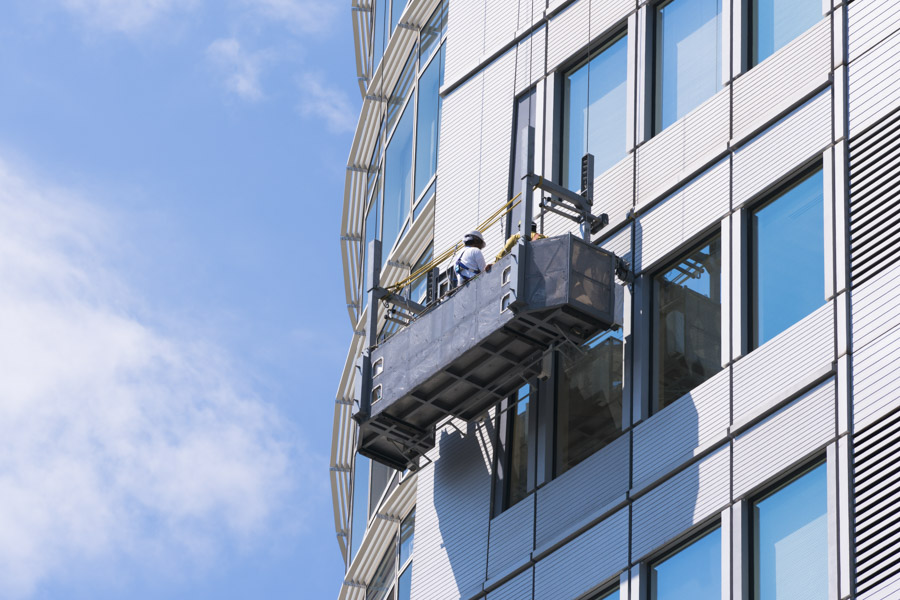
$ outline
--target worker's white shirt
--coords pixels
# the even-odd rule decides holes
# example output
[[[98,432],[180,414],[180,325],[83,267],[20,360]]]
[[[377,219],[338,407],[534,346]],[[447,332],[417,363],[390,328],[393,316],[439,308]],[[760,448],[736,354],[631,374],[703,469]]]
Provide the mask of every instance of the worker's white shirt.
[[[451,268],[455,268],[458,260],[460,263],[460,276],[464,279],[470,279],[478,274],[476,271],[480,272],[484,272],[486,266],[486,262],[480,249],[473,247],[464,247],[454,255]]]

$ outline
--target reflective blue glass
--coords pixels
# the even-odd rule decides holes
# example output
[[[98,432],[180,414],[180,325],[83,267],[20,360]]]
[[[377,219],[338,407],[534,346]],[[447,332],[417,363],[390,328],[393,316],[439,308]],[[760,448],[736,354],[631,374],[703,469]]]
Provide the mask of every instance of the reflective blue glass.
[[[753,0],[751,7],[751,65],[756,65],[807,30],[823,18],[821,0]]]
[[[415,509],[401,522],[400,535],[399,562],[401,566],[405,564],[408,559],[412,555],[414,542],[415,516]]]
[[[397,600],[411,600],[411,584],[412,564],[401,575],[398,581],[398,589]]]
[[[444,0],[437,8],[421,31],[421,47],[420,54],[421,68],[430,56],[443,36],[446,29],[448,3]]]
[[[754,600],[793,600],[799,598],[806,600],[825,600],[828,596],[828,555],[826,476],[826,465],[822,464],[754,505]]]
[[[351,537],[351,559],[355,556],[363,539],[368,519],[368,487],[370,459],[357,454],[353,474],[353,495]]]
[[[413,281],[410,287],[410,299],[416,302],[423,302],[426,296],[427,289],[427,271]],[[412,268],[412,273],[419,271],[432,260],[433,252],[433,245],[430,245]]]
[[[392,0],[391,31],[392,35],[396,28],[403,10],[406,7],[408,0]]]
[[[722,590],[721,529],[716,529],[664,560],[651,566],[651,599],[656,600],[721,600]]]
[[[627,147],[627,122],[626,118],[627,98],[627,37],[623,36],[609,45],[584,65],[567,75],[564,94],[565,98],[563,156],[563,173],[564,185],[571,188],[580,187],[581,158],[586,153],[591,152],[595,158],[595,173],[602,173],[626,155]]]
[[[824,216],[823,177],[820,170],[799,183],[776,199],[754,212],[751,220],[753,256],[752,262],[753,322],[754,347],[762,344],[825,304]]]
[[[409,104],[400,119],[392,138],[386,148],[384,164],[384,178],[383,239],[383,260],[385,260],[397,240],[402,227],[411,209],[411,203],[413,144],[413,106]]]
[[[618,588],[616,589],[609,593],[602,594],[591,598],[591,600],[620,600],[620,592]]]
[[[443,52],[435,57],[419,80],[416,139],[415,197],[418,198],[436,172],[439,135],[439,117],[441,102],[439,91],[441,83],[441,76]]]
[[[415,78],[416,70],[416,50],[415,46],[408,56],[407,61],[393,90],[388,101],[387,112],[387,130],[389,135],[395,123],[400,111],[403,107],[412,89]]]
[[[721,87],[721,0],[674,0],[657,8],[656,39],[656,82],[655,131],[659,132],[667,127],[715,94]]]

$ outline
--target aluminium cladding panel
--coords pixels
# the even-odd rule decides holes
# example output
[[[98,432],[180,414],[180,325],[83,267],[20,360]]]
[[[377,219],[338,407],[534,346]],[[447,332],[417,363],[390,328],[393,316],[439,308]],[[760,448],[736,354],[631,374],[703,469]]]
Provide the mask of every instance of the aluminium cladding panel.
[[[726,368],[652,417],[638,424],[634,430],[633,489],[639,490],[688,461],[698,454],[726,439],[728,434],[731,378],[730,368]]]
[[[733,420],[735,428],[742,426],[832,371],[835,349],[834,330],[834,308],[832,302],[828,302],[814,312],[761,346],[735,362],[733,382]]]
[[[645,143],[637,149],[636,202],[638,209],[645,207],[665,193],[683,184],[686,179],[727,151],[730,125],[730,90],[727,86],[711,98]]]
[[[900,29],[900,3],[881,0],[856,0],[847,6],[848,22],[848,55],[851,62],[857,59]]]
[[[734,493],[735,499],[744,496],[822,448],[834,438],[836,417],[835,402],[836,395],[834,378],[832,378],[788,405],[736,438],[734,442]]]
[[[447,86],[455,85],[464,75],[476,68],[484,52],[486,4],[490,0],[453,0],[448,7],[447,42],[444,84]]]
[[[518,30],[526,29],[542,17],[547,4],[546,0],[519,0],[518,19]]]
[[[634,206],[634,176],[635,156],[632,152],[607,170],[595,177],[594,184],[594,202],[592,212],[596,215],[607,213],[610,222],[606,227],[610,230],[625,222]]]
[[[856,353],[892,330],[900,327],[900,263],[896,263],[864,284],[853,287],[851,293],[852,350]]]
[[[900,65],[897,60],[900,49],[900,30],[849,65],[848,73],[849,99],[849,132],[851,137],[877,121],[900,104]]]
[[[741,140],[766,124],[816,90],[828,83],[832,62],[831,39],[831,18],[827,17],[770,57],[734,81],[733,136],[734,140]]]
[[[652,552],[673,541],[693,527],[709,520],[728,505],[730,497],[730,448],[726,445],[698,462],[688,467],[656,488],[634,501],[632,525],[632,562],[644,559]]]
[[[577,537],[536,564],[535,575],[534,598],[542,600],[570,600],[588,592],[628,568],[628,515],[629,507],[625,507]]]
[[[481,155],[481,126],[483,83],[483,74],[479,73],[445,98],[443,102],[437,190],[435,207],[434,242],[435,254],[442,252],[460,240],[463,234],[477,226],[477,204]]]
[[[816,158],[830,145],[832,137],[831,114],[832,109],[831,90],[827,89],[804,104],[741,147],[733,156],[732,209],[738,208],[782,178],[789,176],[795,171]]]
[[[520,8],[520,0],[485,0],[485,19],[484,28],[485,32],[484,53],[489,56],[515,40]]]
[[[527,562],[533,549],[534,536],[535,496],[531,494],[490,521],[488,566],[487,575],[488,579],[501,575],[505,570],[517,564]]]
[[[896,367],[900,356],[900,327],[893,327],[863,348],[854,350],[852,364],[853,398],[853,419],[855,428],[863,428],[900,405],[900,370]]]
[[[605,512],[609,507],[625,497],[629,486],[630,433],[626,433],[565,473],[538,490],[536,494],[537,510],[537,520],[535,528],[536,547],[540,548]]]
[[[531,600],[533,597],[534,568],[529,568],[519,574],[496,589],[487,594],[486,600]]]
[[[505,205],[509,198],[513,119],[515,100],[515,67],[516,51],[514,47],[484,69],[484,84],[481,126],[481,158],[479,172],[478,205],[476,215],[479,223]],[[496,223],[484,233],[488,257],[502,248],[504,240],[502,223]]]
[[[543,26],[517,44],[515,83],[516,87],[516,95],[523,93],[544,76],[544,71],[547,27]]]
[[[482,585],[486,571],[492,474],[489,467],[492,463],[489,420],[478,424],[455,420],[458,430],[448,425],[437,433],[436,447],[427,455],[431,462],[424,461],[418,475],[416,510],[415,566],[412,577],[412,597],[418,600],[442,600],[459,597]]]
[[[548,24],[547,59],[547,71],[550,72],[558,68],[560,64],[572,58],[579,51],[585,48],[590,40],[590,0],[577,0],[552,18]]]
[[[637,225],[635,267],[637,273],[653,267],[655,263],[694,238],[699,234],[716,226],[729,211],[729,196],[730,168],[729,159],[725,158],[670,196],[638,219]]]

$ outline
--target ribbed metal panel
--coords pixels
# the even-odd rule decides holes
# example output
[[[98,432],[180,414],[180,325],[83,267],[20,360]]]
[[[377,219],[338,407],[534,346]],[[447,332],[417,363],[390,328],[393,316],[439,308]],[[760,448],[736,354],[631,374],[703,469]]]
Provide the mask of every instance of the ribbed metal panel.
[[[662,194],[679,186],[689,177],[727,150],[729,132],[730,90],[726,87],[706,102],[638,148],[637,153],[637,205],[639,209],[658,198]]]
[[[618,572],[626,569],[628,565],[628,508],[624,508],[611,516],[539,562],[535,567],[535,590],[534,597],[543,600],[569,600],[578,597],[612,577]]]
[[[896,407],[900,401],[900,371],[897,367],[897,350],[900,346],[900,327],[895,326],[861,349],[854,349],[852,366],[853,382],[853,416],[856,428],[865,427]],[[895,323],[898,315],[895,311],[893,318]]]
[[[896,107],[900,98],[900,65],[896,59],[900,50],[900,32],[897,32],[874,48],[850,64],[848,72],[849,94],[849,127],[851,137],[860,133],[890,112]]]
[[[548,27],[547,72],[555,70],[561,63],[568,60],[580,49],[586,47],[589,41],[590,17],[590,0],[578,0],[549,21]]]
[[[487,0],[455,0],[448,5],[447,43],[444,85],[453,85],[468,72],[476,67],[485,49],[485,17]]]
[[[628,491],[628,471],[630,435],[625,434],[564,474],[537,491],[536,547],[540,547],[558,537],[571,528],[577,526],[621,497]]]
[[[895,402],[894,410],[854,434],[853,453],[853,484],[855,499],[855,545],[857,596],[858,600],[883,600],[897,598],[900,593],[900,554],[896,551],[900,543],[900,410]]]
[[[535,511],[534,510],[535,497],[533,493],[491,520],[490,529],[488,568],[488,579],[501,574],[507,568],[528,558],[533,548]]]
[[[900,3],[881,0],[856,0],[848,6],[849,59],[852,62],[900,29]]]
[[[514,40],[518,24],[520,5],[520,0],[488,0],[485,4],[485,38],[484,49],[486,54],[491,54]]]
[[[625,30],[625,22],[629,14],[636,10],[636,4],[634,0],[591,0],[590,11],[590,36],[592,40],[603,37],[614,29]]]
[[[633,262],[632,245],[632,226],[629,225],[622,228],[612,236],[600,244],[600,247],[611,252],[617,256],[627,261],[631,264]]]
[[[698,463],[691,466],[635,501],[633,505],[632,544],[632,560],[639,560],[692,527],[710,518],[728,504],[730,491],[730,454],[728,446],[724,446]]]
[[[486,569],[490,511],[491,477],[489,467],[493,458],[484,454],[491,446],[484,424],[467,424],[461,420],[455,423],[465,435],[450,427],[446,427],[437,433],[436,447],[428,456],[433,462],[419,470],[416,509],[415,565],[412,577],[412,597],[423,600],[442,600],[453,597],[458,597],[482,584]]]
[[[729,369],[725,369],[655,415],[636,426],[634,432],[633,488],[638,490],[693,458],[698,452],[726,438],[729,421],[729,413],[731,373]]]
[[[729,161],[727,157],[680,189],[650,211],[638,219],[638,229],[635,266],[638,272],[652,268],[655,262],[663,258],[703,231],[715,225],[729,210],[729,182],[730,176]]]
[[[831,65],[831,20],[829,16],[757,66],[734,81],[734,140],[740,140],[762,126],[828,81]],[[780,90],[776,95],[772,90]]]
[[[825,90],[743,146],[733,156],[733,208],[737,208],[771,185],[820,153],[831,143],[831,115],[832,103],[830,90]]]
[[[486,596],[486,600],[529,600],[533,598],[533,588],[534,568],[529,568],[501,586],[496,590],[491,592]]]
[[[481,124],[481,152],[477,216],[479,223],[499,209],[509,200],[509,189],[515,92],[514,85],[517,51],[513,48],[488,66],[484,71],[483,110]],[[493,255],[501,249],[505,240],[501,224],[496,224],[485,233],[486,255]],[[459,198],[471,208],[471,197],[467,198]],[[452,189],[451,194],[456,195],[456,191]]]
[[[835,384],[832,378],[791,403],[735,439],[734,446],[734,498],[742,497],[829,442],[835,436]]]
[[[734,423],[743,422],[766,410],[813,381],[830,368],[834,358],[834,309],[832,303],[827,303],[816,311],[738,361],[734,364]]]
[[[851,285],[859,285],[900,261],[900,167],[900,96],[893,98],[894,109],[871,127],[850,141],[850,217],[851,239]]]
[[[900,326],[900,263],[895,262],[863,284],[854,287],[851,291],[852,319],[852,351],[859,351],[893,329]]]
[[[546,7],[546,0],[519,0],[518,23],[518,30],[524,29],[533,24],[536,20],[541,18]]]
[[[544,25],[517,45],[518,52],[516,60],[516,95],[520,94],[536,83],[544,75],[545,49],[547,28]]]
[[[473,200],[478,197],[481,150],[480,126],[482,110],[483,74],[479,74],[445,98],[442,109],[441,142],[439,157],[437,194],[435,208],[435,235],[434,246],[437,254],[461,239],[462,234],[476,226],[478,222]]]
[[[606,212],[609,218],[608,228],[613,229],[625,221],[634,204],[634,154],[631,153],[606,171],[595,177],[594,184],[595,198],[592,212],[598,215]]]

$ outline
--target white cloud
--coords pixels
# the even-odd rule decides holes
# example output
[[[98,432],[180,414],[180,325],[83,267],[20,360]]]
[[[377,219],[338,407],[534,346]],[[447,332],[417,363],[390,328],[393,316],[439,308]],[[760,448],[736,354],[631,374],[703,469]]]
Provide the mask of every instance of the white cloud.
[[[303,116],[309,118],[319,118],[323,119],[328,129],[334,133],[354,132],[356,125],[356,117],[359,113],[358,107],[353,106],[346,94],[336,88],[330,87],[323,83],[319,74],[307,73],[299,78],[300,98],[298,109]]]
[[[335,18],[340,12],[349,10],[349,5],[333,0],[244,0],[244,3],[266,18],[281,22],[296,32],[305,33],[314,33],[326,31],[330,28]]]
[[[70,11],[80,16],[93,26],[100,29],[128,33],[133,33],[144,29],[162,16],[171,12],[188,10],[192,9],[198,4],[199,0],[60,0],[63,6]]]
[[[227,38],[214,41],[207,48],[207,56],[226,76],[225,84],[228,90],[245,100],[252,101],[260,100],[263,96],[260,82],[261,66],[265,56],[260,53],[253,54],[245,51],[238,40],[234,38]]]
[[[0,382],[0,597],[26,597],[45,581],[87,564],[90,572],[111,572],[113,565],[123,560],[140,569],[153,569],[153,562],[207,561],[229,545],[258,542],[286,506],[289,477],[307,466],[294,464],[288,425],[275,410],[254,395],[224,352],[200,340],[165,335],[139,315],[146,313],[104,257],[115,249],[115,224],[109,216],[69,193],[35,184],[0,159],[0,362],[4,370]]]

